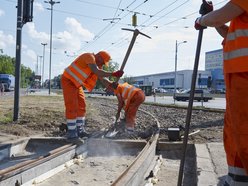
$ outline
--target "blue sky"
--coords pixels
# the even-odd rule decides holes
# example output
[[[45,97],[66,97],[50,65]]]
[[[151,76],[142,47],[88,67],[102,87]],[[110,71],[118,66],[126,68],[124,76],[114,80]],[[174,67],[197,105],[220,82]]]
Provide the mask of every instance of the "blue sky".
[[[202,1],[200,0],[106,0],[102,1],[92,0],[60,0],[60,3],[54,5],[53,18],[53,27],[52,72],[52,77],[62,73],[65,68],[81,53],[86,52],[92,52],[96,53],[100,50],[105,50],[110,53],[113,61],[119,63],[120,67],[132,38],[132,32],[125,31],[120,28],[138,29],[152,38],[151,40],[138,34],[136,42],[130,55],[124,70],[126,76],[134,76],[166,72],[175,71],[175,45],[176,41],[181,42],[186,40],[188,43],[183,43],[178,46],[178,70],[193,69],[198,33],[194,28],[194,21],[199,16],[198,11]],[[22,64],[29,67],[36,72],[37,68],[37,56],[43,56],[43,47],[40,43],[47,43],[45,52],[44,79],[48,78],[49,69],[50,41],[50,15],[51,11],[47,9],[51,6],[42,0],[34,0],[34,13],[33,21],[24,25],[22,31]],[[16,33],[16,10],[17,0],[1,0],[0,13],[0,49],[3,49],[3,53],[15,57]],[[205,62],[205,52],[222,48],[221,43],[222,39],[217,33],[214,28],[209,28],[204,30],[199,69],[204,69]],[[222,7],[228,0],[213,0],[214,10]],[[131,24],[131,20],[134,13],[137,15],[137,27],[134,28]],[[42,59],[38,57],[39,69]],[[38,72],[40,75],[40,68]]]

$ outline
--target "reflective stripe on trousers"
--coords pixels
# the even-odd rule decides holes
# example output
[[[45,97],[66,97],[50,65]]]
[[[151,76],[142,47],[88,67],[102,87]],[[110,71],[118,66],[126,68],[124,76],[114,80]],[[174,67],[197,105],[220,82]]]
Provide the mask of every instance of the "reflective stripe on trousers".
[[[75,130],[76,128],[76,120],[74,119],[69,119],[68,118],[67,123],[68,130]]]
[[[76,122],[77,127],[80,127],[85,125],[85,117],[77,117]]]

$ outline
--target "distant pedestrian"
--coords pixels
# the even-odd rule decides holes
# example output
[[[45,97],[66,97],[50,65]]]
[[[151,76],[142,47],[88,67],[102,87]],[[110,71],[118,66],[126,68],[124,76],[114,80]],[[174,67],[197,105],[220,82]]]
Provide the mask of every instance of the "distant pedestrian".
[[[0,83],[0,88],[1,96],[5,95],[4,94],[5,89],[4,84],[5,83]]]
[[[248,20],[248,0],[231,0],[220,9],[213,11],[208,11],[209,13],[197,19],[195,23],[195,27],[197,30],[206,28],[208,26],[215,27],[218,32],[224,39],[222,43],[223,44],[224,72],[226,88],[226,110],[224,124],[224,144],[228,167],[228,175],[224,185],[227,186],[243,186],[248,185],[248,95]],[[200,11],[213,10],[212,5],[208,2],[204,1]],[[224,25],[230,21],[230,26]]]

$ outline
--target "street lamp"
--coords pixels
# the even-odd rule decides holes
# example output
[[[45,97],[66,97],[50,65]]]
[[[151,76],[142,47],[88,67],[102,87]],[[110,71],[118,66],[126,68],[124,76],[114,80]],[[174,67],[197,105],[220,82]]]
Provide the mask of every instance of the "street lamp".
[[[39,56],[40,60],[40,69],[39,73],[40,77],[42,75],[41,71],[42,73],[42,57],[44,56]]]
[[[183,41],[178,43],[176,39],[176,43],[175,56],[175,67],[174,82],[174,105],[175,103],[175,98],[176,88],[176,84],[177,80],[176,82],[177,76],[177,55],[178,47],[180,44],[187,43],[187,41]]]
[[[43,44],[43,60],[42,73],[42,88],[44,88],[44,67],[45,53],[45,45],[46,47],[47,43],[41,43],[42,46]]]
[[[49,68],[49,92],[48,92],[50,96],[51,88],[51,67],[52,51],[52,25],[53,21],[52,23],[53,19],[53,5],[61,2],[57,1],[49,0],[51,1],[44,1],[45,3],[49,3],[51,6],[51,10],[50,8],[51,12],[51,18],[50,33],[50,53]]]

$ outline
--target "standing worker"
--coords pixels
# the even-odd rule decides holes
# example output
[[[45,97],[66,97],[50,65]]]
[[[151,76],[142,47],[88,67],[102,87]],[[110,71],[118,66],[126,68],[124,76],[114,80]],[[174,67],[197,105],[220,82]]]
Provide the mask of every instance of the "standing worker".
[[[121,84],[114,82],[110,82],[108,89],[113,90],[116,96],[117,96],[118,102],[118,110],[116,116],[116,121],[119,119],[121,110],[124,109],[125,113],[126,127],[126,131],[129,133],[133,133],[134,131],[136,116],[136,114],[140,105],[145,101],[145,96],[144,92],[140,89],[126,83]]]
[[[88,91],[92,91],[95,86],[98,79],[102,79],[103,77],[107,77],[111,76],[120,77],[123,75],[123,71],[109,72],[102,70],[103,65],[107,65],[111,57],[106,51],[101,51],[96,54],[92,53],[86,53],[82,54],[75,59],[64,71],[61,78],[61,82],[62,86],[65,105],[65,111],[67,122],[67,127],[68,129],[67,134],[67,138],[70,139],[86,136],[88,135],[84,128],[85,124],[86,107],[85,98],[84,92],[82,86],[86,88]]]
[[[228,175],[224,186],[233,186],[248,185],[248,108],[248,41],[248,0],[231,0],[225,5],[219,9],[211,12],[201,17],[196,19],[195,26],[196,29],[203,29],[208,26],[215,27],[219,34],[224,38],[223,43],[224,72],[226,88],[226,110],[224,124],[224,146],[226,153],[228,168]],[[202,9],[207,9],[212,5],[204,1],[202,5]],[[230,21],[230,27],[224,24]]]

